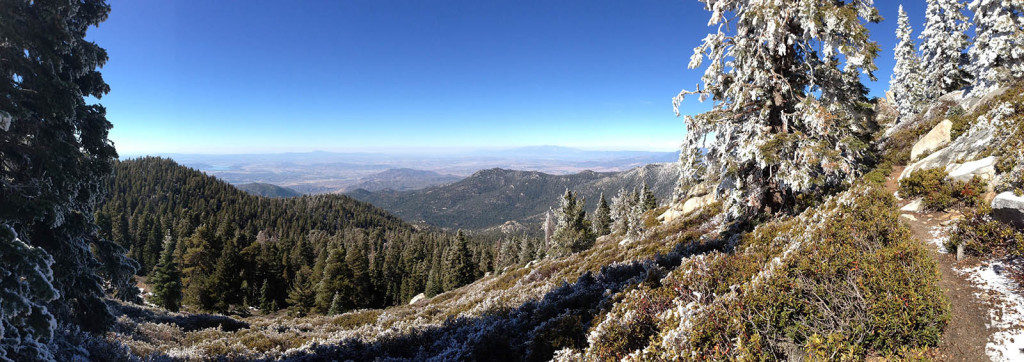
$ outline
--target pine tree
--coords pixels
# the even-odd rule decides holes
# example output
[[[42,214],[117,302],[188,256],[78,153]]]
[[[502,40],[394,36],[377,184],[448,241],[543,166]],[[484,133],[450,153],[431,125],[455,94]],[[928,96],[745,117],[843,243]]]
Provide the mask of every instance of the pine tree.
[[[908,17],[901,4],[899,8],[898,27],[896,33],[898,41],[895,50],[895,57],[896,61],[890,81],[890,89],[893,94],[895,105],[901,117],[907,119],[918,112],[925,99],[925,90],[920,58],[918,56],[911,36],[912,30]]]
[[[470,283],[474,280],[474,269],[471,261],[472,257],[471,252],[468,247],[466,238],[463,232],[459,230],[451,244],[444,254],[442,282],[442,286],[445,291],[449,291]]]
[[[111,127],[102,105],[85,103],[87,99],[100,99],[111,89],[98,70],[108,60],[106,51],[94,42],[86,40],[87,29],[106,20],[111,8],[102,0],[82,0],[65,2],[9,1],[0,6],[0,60],[0,155],[0,227],[14,229],[3,231],[4,259],[19,259],[1,268],[14,274],[2,274],[5,281],[12,280],[11,295],[1,298],[13,308],[3,311],[0,359],[31,360],[48,357],[47,343],[55,328],[66,330],[77,327],[90,332],[102,332],[114,324],[114,317],[106,306],[104,285],[122,286],[130,284],[137,264],[126,259],[118,245],[99,237],[93,218],[106,193],[103,181],[111,174],[116,151],[107,134]],[[26,310],[21,307],[43,304],[48,307]],[[22,289],[12,289],[23,282],[34,284]],[[112,277],[128,279],[105,280]]]
[[[1024,41],[1024,2],[1017,0],[974,0],[967,6],[974,15],[975,35],[973,46],[969,49],[970,65],[969,69],[975,80],[975,84],[983,88],[1004,84],[1024,77]]]
[[[372,298],[371,294],[372,292],[370,277],[370,268],[366,251],[364,246],[361,241],[357,240],[346,248],[345,263],[349,272],[348,288],[344,296],[347,300],[346,305],[350,308],[356,308],[369,306]]]
[[[640,205],[642,205],[642,212],[644,212],[657,209],[658,205],[657,199],[652,191],[651,191],[646,182],[642,186],[641,192],[639,194],[640,198]]]
[[[964,6],[959,0],[928,0],[926,11],[926,21],[924,29],[920,35],[922,42],[920,48],[925,89],[925,95],[927,99],[933,99],[947,92],[957,90],[969,84],[970,74],[964,69],[968,39],[966,32],[970,27],[969,19],[963,14]]]
[[[290,306],[291,310],[298,316],[304,316],[312,312],[316,304],[316,284],[313,283],[312,278],[313,271],[307,266],[303,266],[300,270],[296,272],[294,280],[288,294],[286,301]]]
[[[168,232],[164,238],[160,261],[156,266],[151,276],[148,281],[152,289],[152,296],[150,300],[153,304],[160,306],[171,311],[179,311],[182,297],[182,285],[181,274],[178,269],[178,266],[174,259],[174,252],[176,244]]]
[[[239,305],[243,302],[241,289],[243,269],[239,244],[245,242],[239,234],[233,238],[229,239],[225,243],[215,266],[211,282],[213,287],[211,296],[215,301],[215,310],[223,313],[228,311],[232,305]]]
[[[631,215],[635,207],[633,194],[628,191],[624,188],[620,188],[616,196],[612,198],[611,213],[613,221],[611,231],[618,234],[628,234],[632,227],[631,220],[633,218]]]
[[[444,292],[442,273],[443,266],[442,263],[442,248],[435,248],[427,278],[424,293],[428,297],[432,297]]]
[[[4,300],[0,304],[0,331],[4,338],[0,338],[0,360],[23,359],[54,359],[45,345],[53,336],[52,326],[55,322],[53,315],[48,311],[47,304],[59,298],[59,294],[52,284],[53,280],[51,269],[53,258],[41,248],[31,246],[19,239],[14,229],[5,224],[0,224],[0,296]]]
[[[610,207],[603,193],[601,193],[598,205],[594,213],[592,223],[595,236],[601,236],[609,234],[611,230],[612,219]]]
[[[552,239],[551,254],[557,256],[561,256],[585,250],[592,246],[596,238],[593,233],[584,208],[584,199],[577,199],[575,194],[567,189],[562,197],[560,206],[556,213],[556,228]]]
[[[747,0],[701,0],[712,13],[709,24],[720,29],[706,37],[690,59],[689,68],[702,67],[706,57],[709,61],[698,90],[681,92],[672,100],[677,113],[685,96],[695,94],[702,100],[714,100],[712,111],[686,118],[687,134],[681,154],[682,170],[679,194],[699,184],[714,185],[730,217],[743,217],[793,209],[797,194],[810,192],[824,194],[850,183],[858,176],[858,164],[866,154],[864,143],[873,129],[869,123],[871,108],[866,96],[867,90],[859,80],[862,73],[872,79],[879,46],[870,40],[863,21],[877,22],[881,19],[869,1],[798,0],[786,2]]]
[[[214,272],[217,260],[214,245],[217,244],[215,234],[205,225],[199,227],[191,237],[186,240],[185,252],[182,259],[183,301],[186,304],[195,306],[203,310],[214,310],[216,301],[214,280],[210,277]]]
[[[277,311],[278,309],[277,301],[273,298],[271,294],[268,280],[264,280],[260,289],[259,296],[259,308],[263,314],[268,314]]]
[[[336,292],[333,297],[329,308],[327,314],[330,315],[337,315],[345,312],[344,303],[340,294]]]
[[[339,247],[331,250],[324,271],[324,273],[317,287],[316,296],[316,310],[320,313],[326,313],[330,307],[334,294],[339,292],[343,295],[349,295],[352,291],[352,274],[345,260],[346,250]],[[348,304],[348,297],[346,301],[345,309],[352,309],[353,305]]]

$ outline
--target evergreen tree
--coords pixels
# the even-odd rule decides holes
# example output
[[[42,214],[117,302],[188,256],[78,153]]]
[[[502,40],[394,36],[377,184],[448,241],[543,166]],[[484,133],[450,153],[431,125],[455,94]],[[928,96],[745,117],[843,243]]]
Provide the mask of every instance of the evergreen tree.
[[[271,294],[268,280],[264,280],[260,289],[259,296],[259,308],[264,314],[268,314],[277,311],[278,309],[277,301],[273,298]]]
[[[243,304],[241,287],[243,269],[241,253],[239,246],[244,241],[241,235],[237,235],[226,241],[218,259],[212,276],[213,294],[211,297],[215,300],[215,310],[223,313],[229,311],[230,306]]]
[[[183,301],[187,304],[193,305],[205,310],[214,310],[216,301],[215,290],[216,286],[210,276],[214,272],[218,256],[214,254],[216,241],[216,235],[205,225],[199,227],[193,235],[186,242],[186,246],[182,261],[183,265],[182,271],[183,275]]]
[[[890,81],[890,89],[893,94],[895,106],[902,117],[906,119],[918,112],[926,97],[921,62],[915,50],[915,46],[911,37],[912,29],[907,15],[901,4],[899,8],[898,27],[896,33],[898,41],[895,50],[895,57],[896,61]]]
[[[611,210],[603,193],[601,193],[598,205],[593,215],[593,220],[592,222],[594,234],[598,236],[608,235],[611,231],[612,219]]]
[[[449,291],[472,282],[475,278],[471,252],[468,247],[466,238],[463,232],[459,230],[449,247],[445,252],[443,265],[442,286],[445,291]]]
[[[642,186],[641,192],[639,193],[640,199],[639,205],[642,205],[642,212],[644,212],[657,209],[658,205],[657,199],[652,191],[651,191],[646,182]]]
[[[370,278],[370,270],[367,253],[365,247],[361,241],[357,239],[353,244],[349,245],[346,249],[345,263],[349,272],[348,288],[343,296],[347,299],[346,305],[349,309],[369,306],[372,298],[371,297],[372,290]],[[327,298],[333,298],[329,294]]]
[[[928,0],[926,11],[926,23],[920,37],[922,41],[920,48],[926,97],[932,99],[950,91],[958,90],[968,84],[970,76],[964,68],[968,39],[966,32],[970,27],[969,19],[963,14],[964,6],[960,0]]]
[[[304,316],[312,312],[316,305],[316,295],[317,289],[312,280],[313,271],[304,265],[296,274],[288,295],[287,302],[294,313],[299,316]]]
[[[424,293],[427,297],[432,297],[444,292],[442,273],[443,267],[441,263],[442,257],[441,258],[442,248],[436,248],[434,253],[426,282]]]
[[[730,217],[743,217],[794,209],[798,193],[830,193],[853,181],[859,174],[858,164],[866,154],[865,142],[874,130],[868,122],[871,109],[860,77],[863,73],[872,79],[879,46],[870,40],[863,21],[877,22],[881,19],[869,1],[799,0],[785,2],[746,0],[701,0],[712,13],[709,24],[719,30],[707,36],[690,59],[690,69],[702,66],[706,57],[709,61],[698,90],[680,92],[673,102],[677,113],[685,95],[697,94],[702,101],[710,97],[714,102],[711,112],[686,118],[686,137],[681,155],[682,169],[679,192],[684,193],[698,184],[714,185]]]
[[[632,193],[628,191],[624,188],[620,188],[616,196],[612,198],[611,213],[613,222],[612,223],[611,232],[619,234],[628,234],[632,227],[631,221],[633,218],[631,215],[634,211],[636,204]]]
[[[525,235],[523,235],[519,243],[520,248],[518,252],[518,264],[526,264],[534,260],[538,259],[540,252],[538,249],[541,247],[541,242],[530,238]]]
[[[975,84],[984,88],[1006,83],[1024,77],[1024,40],[1024,2],[1017,0],[974,0],[967,6],[974,15],[975,33],[974,45],[969,49],[970,65],[969,69],[975,80]]]
[[[351,295],[352,291],[352,274],[345,260],[346,252],[345,248],[336,248],[331,250],[323,274],[317,287],[316,298],[316,308],[319,313],[326,313],[330,307],[334,294],[339,292],[343,295]],[[346,297],[344,308],[347,310],[353,308]]]
[[[336,292],[333,297],[329,308],[327,314],[330,315],[337,315],[345,312],[344,303],[340,294]]]
[[[130,284],[137,264],[127,259],[118,245],[98,236],[94,220],[95,211],[106,195],[103,180],[111,174],[116,151],[108,136],[110,126],[102,105],[86,103],[86,99],[101,99],[110,89],[98,71],[107,61],[107,52],[96,43],[86,40],[86,31],[106,19],[111,8],[102,0],[82,0],[63,2],[31,1],[6,1],[0,8],[0,74],[0,171],[0,243],[2,247],[4,291],[12,294],[2,296],[4,307],[0,314],[0,359],[27,360],[52,359],[47,346],[55,329],[68,330],[77,327],[90,332],[103,332],[113,324],[114,318],[104,301],[104,285],[122,286]],[[120,291],[121,296],[131,296],[127,291]]]
[[[176,244],[168,232],[164,238],[163,247],[160,260],[148,281],[152,289],[152,296],[150,300],[154,304],[171,311],[179,311],[182,297],[182,281],[178,266],[174,258],[174,252]]]
[[[592,232],[590,223],[587,219],[584,207],[585,202],[581,199],[577,199],[575,194],[567,189],[561,200],[561,204],[556,213],[556,229],[552,239],[551,253],[556,256],[561,256],[585,250],[593,245],[595,237]]]

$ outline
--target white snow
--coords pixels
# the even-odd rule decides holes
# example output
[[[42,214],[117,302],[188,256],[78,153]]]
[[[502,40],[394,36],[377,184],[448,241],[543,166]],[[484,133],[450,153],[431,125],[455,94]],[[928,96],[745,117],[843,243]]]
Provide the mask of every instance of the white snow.
[[[948,239],[948,228],[943,226],[933,226],[929,231],[932,238],[930,240],[931,243],[935,244],[939,252],[944,253],[950,252],[945,248],[945,244]]]
[[[999,261],[990,261],[976,267],[956,270],[983,291],[975,295],[984,300],[989,300],[992,304],[989,310],[990,320],[987,326],[997,330],[990,337],[986,349],[986,354],[994,361],[1019,361],[1024,360],[1024,296],[1019,295],[1017,283],[1008,277],[1009,267],[1006,263]]]

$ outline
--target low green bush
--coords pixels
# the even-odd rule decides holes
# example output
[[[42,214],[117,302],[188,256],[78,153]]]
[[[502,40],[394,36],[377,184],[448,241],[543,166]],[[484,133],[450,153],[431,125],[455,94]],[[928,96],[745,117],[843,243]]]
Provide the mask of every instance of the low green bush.
[[[899,192],[902,197],[907,198],[921,197],[940,188],[948,174],[945,170],[938,168],[924,169],[914,171],[907,177],[899,181]]]
[[[1011,226],[991,218],[991,208],[984,206],[968,210],[963,217],[955,223],[945,244],[947,250],[954,250],[962,244],[966,254],[977,256],[987,255],[1004,256],[1024,256],[1024,234]]]

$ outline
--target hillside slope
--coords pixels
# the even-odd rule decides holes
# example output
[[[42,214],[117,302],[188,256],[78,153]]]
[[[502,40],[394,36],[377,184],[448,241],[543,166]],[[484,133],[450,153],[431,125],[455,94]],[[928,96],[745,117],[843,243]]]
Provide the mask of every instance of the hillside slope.
[[[553,175],[539,172],[498,169],[482,170],[458,182],[413,191],[399,192],[390,191],[372,192],[358,190],[347,193],[353,198],[373,204],[397,215],[406,220],[447,228],[481,229],[500,225],[508,221],[516,221],[525,224],[539,224],[542,214],[550,208],[557,206],[558,199],[567,188],[577,192],[586,198],[587,211],[594,210],[602,192],[609,201],[620,188],[633,189],[647,183],[662,204],[669,202],[678,178],[678,163],[648,165],[617,173],[601,173],[588,171],[567,175]]]
[[[251,313],[246,307],[257,307],[265,313],[286,308],[299,315],[311,311],[326,312],[337,292],[342,309],[386,306],[405,302],[426,289],[431,272],[440,266],[440,258],[431,258],[449,247],[454,236],[438,231],[415,227],[381,209],[343,195],[322,195],[285,198],[266,198],[248,194],[221,180],[167,159],[148,157],[116,163],[115,176],[108,180],[111,198],[96,212],[100,234],[127,248],[128,255],[140,263],[139,276],[153,276],[163,253],[169,253],[181,276],[183,306],[188,310]],[[478,278],[491,269],[473,264],[468,278]],[[484,245],[469,239],[468,252],[475,252]],[[338,281],[339,286],[320,282],[328,279]]]
[[[352,191],[361,189],[373,192],[387,190],[399,191],[416,190],[431,186],[445,184],[457,181],[462,177],[446,174],[442,174],[432,171],[419,170],[408,168],[398,168],[396,169],[391,169],[378,173],[360,178],[359,183],[345,187],[342,191]]]
[[[250,194],[259,196],[279,198],[296,197],[302,194],[298,192],[288,188],[266,183],[248,183],[242,184],[235,185],[235,187]]]

